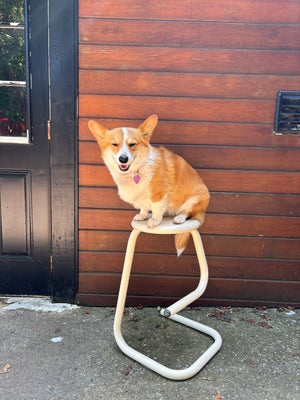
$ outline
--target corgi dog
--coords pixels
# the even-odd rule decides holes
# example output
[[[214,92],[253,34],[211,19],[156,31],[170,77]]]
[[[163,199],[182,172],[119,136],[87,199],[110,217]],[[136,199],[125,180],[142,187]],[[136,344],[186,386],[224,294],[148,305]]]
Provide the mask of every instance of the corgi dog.
[[[198,220],[202,224],[205,218],[205,212],[209,203],[210,196],[207,188],[197,172],[181,157],[163,147],[155,148],[148,143],[158,121],[157,115],[150,115],[138,128],[122,127],[108,130],[95,121],[89,121],[88,126],[98,143],[102,151],[102,157],[112,176],[118,188],[118,193],[122,200],[131,204],[140,211],[133,219],[137,221],[142,221],[148,219],[150,210],[152,214],[147,223],[149,228],[154,228],[160,224],[164,215],[172,216],[174,224],[180,224],[189,218]],[[180,256],[186,247],[190,233],[175,234],[175,246],[177,250],[177,255]]]

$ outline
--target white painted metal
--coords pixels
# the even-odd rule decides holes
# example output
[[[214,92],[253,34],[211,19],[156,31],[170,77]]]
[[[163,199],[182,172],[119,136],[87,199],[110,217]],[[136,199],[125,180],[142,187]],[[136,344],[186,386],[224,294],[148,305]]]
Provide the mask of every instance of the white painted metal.
[[[199,222],[194,220],[188,220],[181,224],[174,224],[170,218],[165,218],[159,226],[152,229],[148,228],[146,221],[132,221],[133,230],[130,235],[128,242],[127,247],[119,293],[114,324],[114,335],[117,343],[121,350],[127,355],[150,369],[167,378],[175,380],[182,380],[190,378],[200,371],[219,350],[222,344],[222,339],[219,333],[215,330],[200,323],[176,314],[197,299],[203,294],[206,288],[208,280],[208,269],[205,255],[200,235],[197,230],[199,226]],[[129,346],[125,341],[121,332],[121,327],[132,263],[137,237],[142,232],[157,234],[173,234],[191,231],[200,267],[200,280],[196,289],[166,309],[161,310],[160,314],[186,326],[209,335],[214,339],[214,343],[188,368],[178,370],[169,368],[148,357]]]

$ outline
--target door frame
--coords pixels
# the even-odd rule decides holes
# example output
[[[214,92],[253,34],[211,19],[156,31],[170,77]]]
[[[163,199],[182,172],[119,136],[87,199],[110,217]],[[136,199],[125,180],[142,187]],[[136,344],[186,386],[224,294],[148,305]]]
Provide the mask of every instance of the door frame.
[[[77,237],[78,227],[78,164],[77,160],[78,126],[77,108],[78,96],[78,58],[77,54],[78,40],[78,0],[48,0],[48,46],[50,91],[49,96],[49,120],[50,166],[51,182],[50,186],[51,200],[51,226],[52,232],[51,236],[52,248],[51,266],[52,278],[52,293],[53,301],[60,302],[73,302],[77,289],[77,267],[78,241]]]

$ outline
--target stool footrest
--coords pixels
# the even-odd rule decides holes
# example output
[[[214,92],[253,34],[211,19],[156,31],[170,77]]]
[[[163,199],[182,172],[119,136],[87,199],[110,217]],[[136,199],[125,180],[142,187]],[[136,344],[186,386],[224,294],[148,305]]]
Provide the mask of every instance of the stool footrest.
[[[128,356],[148,368],[169,379],[176,380],[184,380],[190,378],[199,372],[214,356],[218,352],[222,345],[222,339],[219,333],[215,330],[198,322],[176,314],[171,317],[172,320],[191,328],[210,336],[214,339],[214,343],[189,367],[184,369],[172,369],[165,366],[143,354],[132,348],[126,343],[120,331],[115,333],[115,337],[118,345],[123,352]],[[162,314],[164,309],[159,312]]]

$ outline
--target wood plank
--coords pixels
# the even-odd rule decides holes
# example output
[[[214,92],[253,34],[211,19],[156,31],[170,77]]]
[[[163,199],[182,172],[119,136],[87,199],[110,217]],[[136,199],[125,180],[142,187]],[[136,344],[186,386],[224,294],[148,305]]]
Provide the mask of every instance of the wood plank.
[[[299,301],[299,282],[246,280],[226,280],[211,278],[208,283],[208,285],[203,297],[216,298],[255,300],[278,301],[282,300],[291,302],[295,301]],[[182,297],[196,288],[198,282],[198,278],[186,277],[145,276],[136,275],[132,274],[128,290],[128,295],[143,296],[155,296]],[[91,293],[114,294],[118,293],[120,278],[119,274],[79,274],[79,292],[86,293]]]
[[[79,187],[79,208],[101,208],[122,209],[132,209],[133,207],[119,198],[116,188],[101,188],[83,187]]]
[[[262,215],[300,216],[300,200],[299,196],[293,195],[292,196],[286,195],[272,195],[256,194],[234,193],[229,193],[211,192],[211,198],[208,210],[210,212],[233,213],[239,214]]]
[[[191,22],[146,21],[111,19],[106,20],[105,19],[79,19],[79,43],[113,45],[164,47],[213,48],[242,49],[256,49],[295,50],[300,49],[300,31],[298,26],[290,25],[259,25],[240,23],[200,22]]]
[[[275,101],[267,100],[244,100],[222,99],[207,99],[162,97],[122,96],[100,95],[85,95],[79,95],[79,117],[104,118],[128,118],[141,119],[145,118],[152,113],[156,113],[163,120],[213,121],[247,123],[271,123],[274,119]]]
[[[300,6],[297,0],[264,0],[252,0],[251,2],[240,0],[222,0],[216,4],[210,0],[203,0],[199,8],[199,0],[187,0],[183,3],[178,0],[170,0],[166,2],[128,0],[125,2],[122,0],[103,0],[97,3],[93,0],[81,0],[79,3],[79,17],[106,18],[139,19],[185,20],[194,21],[250,22],[265,23],[282,23],[299,24]]]
[[[259,194],[233,193],[215,192],[211,192],[211,197],[208,212],[219,213],[263,215],[294,216],[300,216],[300,200],[299,196]],[[101,188],[79,187],[79,207],[84,208],[98,208],[121,209],[133,209],[131,205],[121,200],[117,192],[117,188]]]
[[[228,171],[206,170],[201,170],[201,175],[208,186],[209,189],[215,191],[230,191],[243,192],[289,194],[299,194],[300,182],[300,173],[269,172],[243,171]]]
[[[299,194],[300,182],[300,173],[283,172],[239,171],[213,170],[205,170],[203,169],[198,171],[208,187],[210,191],[233,192],[282,194]],[[100,186],[112,187],[116,186],[108,170],[105,166],[91,165],[79,165],[79,185],[95,187]]]
[[[239,169],[248,170],[285,171],[300,171],[300,162],[299,164],[300,155],[299,150],[291,149],[277,149],[253,148],[231,147],[207,146],[182,146],[184,145],[176,146],[168,145],[167,148],[182,157],[195,168]],[[103,164],[100,148],[96,142],[79,142],[79,162],[83,164]]]
[[[291,149],[270,149],[254,148],[202,146],[201,147],[193,146],[167,146],[170,150],[186,159],[190,164],[197,168],[233,169],[271,171],[300,171],[300,154],[299,150]]]
[[[217,214],[207,214],[205,222],[200,228],[201,234],[224,235],[233,235],[271,237],[300,238],[300,218],[296,217],[286,217],[252,216]],[[102,230],[106,229],[113,230],[131,230],[131,220],[137,212],[134,209],[133,211],[121,210],[113,212],[111,210],[91,209],[79,209],[79,229]]]
[[[300,135],[273,135],[273,124],[243,124],[208,122],[167,121],[159,121],[151,141],[158,144],[172,144],[225,145],[275,147],[279,148],[283,147],[296,148],[300,148]],[[99,123],[110,129],[122,126],[128,126],[137,127],[141,124],[142,120],[98,119]],[[88,128],[88,118],[79,118],[79,139],[82,141],[95,141]]]
[[[112,187],[116,186],[110,174],[108,169],[104,166],[88,165],[79,165],[79,186],[108,186]]]
[[[281,259],[300,260],[300,239],[273,238],[255,237],[223,236],[213,235],[202,235],[202,239],[206,256],[231,257]],[[104,231],[79,230],[79,250],[86,251],[103,251],[124,252],[126,249],[129,233],[130,232]],[[166,235],[150,235],[145,239],[145,234],[141,234],[137,242],[136,252],[149,253],[164,253],[175,254],[175,250],[173,237]],[[183,254],[196,254],[191,240]]]
[[[135,209],[130,204],[123,201],[119,196],[116,188],[107,188],[79,187],[79,208],[94,209],[105,208],[109,208],[113,210],[117,209],[118,210],[122,209],[125,210],[130,210]]]
[[[300,76],[272,76],[250,75],[210,74],[151,72],[126,71],[79,70],[79,91],[83,94],[104,94],[125,95],[158,96],[180,96],[214,98],[265,99],[274,99],[277,90],[293,90],[300,86]]]
[[[209,270],[209,276],[217,278],[252,279],[279,280],[295,281],[300,279],[299,261],[263,259],[223,257],[217,257],[209,256],[207,259]],[[164,254],[147,254],[137,253],[134,257],[132,271],[135,274],[151,274],[183,276],[199,276],[199,267],[196,255],[183,255],[179,258],[174,255]],[[122,272],[124,260],[124,253],[94,252],[79,252],[79,272],[87,272],[91,273],[95,272],[118,273]]]
[[[84,69],[95,69],[108,70],[156,71],[165,72],[219,73],[224,74],[287,75],[299,76],[299,53],[291,51],[276,51],[262,50],[192,49],[162,48],[122,46],[88,45],[79,45],[79,68]]]

